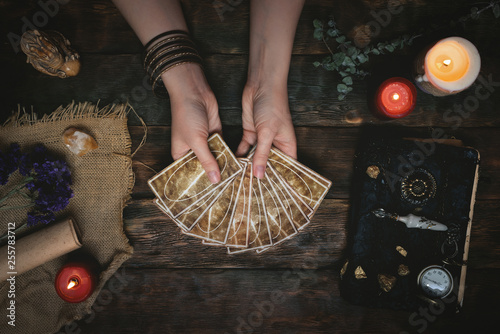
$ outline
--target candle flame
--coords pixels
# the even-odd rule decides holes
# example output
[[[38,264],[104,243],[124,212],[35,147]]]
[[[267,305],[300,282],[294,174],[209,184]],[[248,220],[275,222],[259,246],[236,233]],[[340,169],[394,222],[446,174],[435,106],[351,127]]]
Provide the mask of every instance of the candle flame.
[[[444,61],[443,59],[443,63],[445,66],[449,66],[451,63],[451,59],[445,59]]]
[[[67,289],[70,289],[78,285],[78,280],[75,279],[71,279],[67,287]]]
[[[392,96],[392,99],[395,100],[399,100],[400,96],[398,93],[394,93]]]

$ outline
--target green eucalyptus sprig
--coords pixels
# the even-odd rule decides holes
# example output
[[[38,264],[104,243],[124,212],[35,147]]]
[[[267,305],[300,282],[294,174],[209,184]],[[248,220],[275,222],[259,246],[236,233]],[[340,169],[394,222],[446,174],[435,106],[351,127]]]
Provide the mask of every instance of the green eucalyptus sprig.
[[[489,9],[491,9],[493,13],[495,18],[500,18],[500,1],[496,0],[497,1],[491,1],[488,3],[482,3],[483,4],[488,4],[480,10],[478,7],[472,7],[469,14],[459,19],[460,22],[464,22],[468,20],[470,18],[474,19],[478,19],[481,14],[485,11]],[[477,3],[477,4],[481,4],[481,3]]]
[[[352,43],[336,26],[334,19],[332,18],[325,23],[317,19],[313,20],[314,30],[314,38],[323,42],[329,51],[329,55],[323,58],[321,62],[317,61],[312,64],[316,67],[320,66],[329,71],[337,71],[341,77],[342,82],[337,85],[338,99],[343,100],[353,89],[353,78],[363,78],[370,74],[363,66],[370,60],[370,56],[376,56],[393,52],[397,49],[401,49],[412,44],[413,39],[421,35],[404,35],[388,42],[381,42],[374,45],[369,45],[363,48],[359,48]],[[333,52],[329,44],[333,39],[337,45],[337,52]]]

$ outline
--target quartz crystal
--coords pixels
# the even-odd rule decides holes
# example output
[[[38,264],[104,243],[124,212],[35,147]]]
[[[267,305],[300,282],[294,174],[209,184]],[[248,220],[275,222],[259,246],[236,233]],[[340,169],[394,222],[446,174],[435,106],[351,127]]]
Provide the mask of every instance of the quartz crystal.
[[[73,153],[81,157],[90,151],[96,149],[98,145],[94,138],[85,132],[81,130],[74,128],[68,128],[63,135],[63,139],[64,143],[69,150]]]

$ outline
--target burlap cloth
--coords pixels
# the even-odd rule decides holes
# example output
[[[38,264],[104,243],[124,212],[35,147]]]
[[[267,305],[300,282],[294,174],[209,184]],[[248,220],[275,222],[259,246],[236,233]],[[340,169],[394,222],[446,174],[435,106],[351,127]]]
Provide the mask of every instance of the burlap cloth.
[[[53,113],[38,120],[31,114],[18,115],[0,128],[0,148],[5,149],[13,142],[18,142],[23,152],[38,143],[42,143],[56,156],[63,157],[67,162],[72,173],[74,195],[67,208],[57,214],[58,218],[72,216],[80,232],[83,248],[77,251],[90,255],[98,261],[102,269],[96,289],[90,298],[79,304],[66,303],[57,295],[53,285],[58,269],[72,258],[72,253],[58,258],[16,277],[15,298],[7,298],[10,287],[5,281],[0,283],[0,333],[54,333],[67,323],[81,318],[91,311],[91,307],[106,282],[131,255],[133,251],[123,230],[122,212],[131,192],[134,180],[132,169],[131,152],[131,141],[127,126],[128,105],[122,105],[100,108],[89,103],[82,103],[61,107]],[[82,157],[72,154],[62,143],[62,134],[67,127],[75,127],[87,130],[98,142],[99,148]],[[15,222],[17,227],[27,221],[26,209],[17,212],[7,211],[0,212],[0,235],[5,235],[8,222]],[[8,325],[7,308],[11,300],[15,300],[16,312],[15,327]],[[45,226],[38,226],[25,231],[31,233]],[[0,186],[0,199],[5,191]],[[17,238],[23,237],[20,232]]]

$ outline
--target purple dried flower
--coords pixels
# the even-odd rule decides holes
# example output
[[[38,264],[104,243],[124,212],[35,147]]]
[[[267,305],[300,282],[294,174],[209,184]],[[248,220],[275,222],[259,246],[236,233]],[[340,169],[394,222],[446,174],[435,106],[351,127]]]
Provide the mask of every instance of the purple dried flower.
[[[31,211],[33,212],[28,212],[28,217],[27,226],[33,226],[38,224],[39,223],[47,224],[55,220],[55,216],[53,212],[51,211],[42,212],[40,211]]]
[[[43,145],[36,145],[30,155],[20,153],[18,144],[13,144],[9,153],[7,154],[0,152],[0,182],[6,183],[10,174],[19,168],[20,173],[27,178],[18,187],[20,192],[22,186],[29,190],[29,194],[33,201],[30,206],[34,205],[34,209],[28,213],[28,226],[32,226],[42,222],[46,224],[55,220],[54,212],[62,210],[69,204],[69,199],[73,197],[73,192],[71,188],[71,173],[65,161],[56,159],[51,156]],[[0,203],[6,199],[0,199]]]

